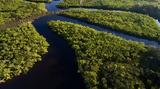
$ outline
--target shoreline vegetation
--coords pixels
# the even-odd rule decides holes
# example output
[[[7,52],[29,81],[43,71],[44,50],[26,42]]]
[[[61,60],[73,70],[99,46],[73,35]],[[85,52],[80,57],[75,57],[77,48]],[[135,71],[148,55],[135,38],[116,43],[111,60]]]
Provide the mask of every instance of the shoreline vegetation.
[[[39,3],[49,3],[53,1],[54,0],[25,0],[28,1]]]
[[[25,23],[30,22],[34,21],[34,20],[39,18],[43,16],[49,15],[51,13],[48,13],[44,12],[36,16],[34,15],[30,15],[32,16],[22,19],[15,19],[11,21],[6,22],[2,25],[0,26],[0,30],[4,30],[8,28],[14,28],[20,24],[23,23],[27,22]]]
[[[22,20],[28,17],[37,16],[45,12],[47,12],[47,10],[45,8],[45,3],[39,3],[31,2],[23,0],[16,0],[16,3],[15,0],[10,0],[8,1],[0,1],[0,7],[1,5],[0,10],[0,26],[4,25],[6,22],[13,21],[19,19],[17,20],[21,19]]]
[[[62,2],[58,5],[56,5],[60,8],[74,8],[78,7],[89,8],[106,9],[107,10],[121,10],[134,12],[146,14],[151,16],[157,19],[160,19],[160,1],[158,0],[65,0]]]
[[[32,67],[35,63],[42,60],[42,58],[41,58],[47,51],[49,45],[45,38],[40,35],[36,30],[30,21],[39,17],[39,16],[46,15],[47,10],[45,8],[45,3],[37,3],[24,0],[11,0],[5,1],[7,0],[1,0],[0,3],[0,51],[1,49],[0,54],[0,83],[3,83],[9,80],[22,74],[26,74]],[[33,1],[35,0],[31,0]]]
[[[76,24],[68,22],[58,21],[50,21],[49,23],[49,27],[55,32],[62,37],[66,39],[75,51],[77,59],[78,66],[79,68],[77,72],[81,73],[85,81],[87,88],[88,89],[139,89],[137,88],[142,89],[148,88],[153,89],[157,89],[160,87],[159,82],[160,78],[158,77],[160,72],[159,69],[159,56],[160,50],[152,48],[145,47],[143,43],[136,42],[132,41],[128,41],[120,37],[115,36],[109,33],[105,33],[98,31],[95,30],[91,28]]]
[[[103,32],[81,25],[63,21],[48,21],[48,26],[52,31],[56,33],[67,41],[70,45],[74,51],[76,55],[76,60],[78,64],[78,68],[77,72],[81,74],[84,79],[86,85],[86,89],[158,89],[160,86],[160,48],[154,48],[146,46],[144,43],[140,42],[126,40],[118,36],[116,36],[110,33]],[[54,14],[46,11],[45,4],[50,2],[53,0],[1,0],[0,3],[0,70],[0,84],[4,83],[9,80],[22,74],[26,74],[33,67],[35,63],[41,61],[43,56],[48,52],[49,43],[47,42],[45,38],[38,33],[36,28],[33,25],[31,21],[45,15]],[[101,10],[97,11],[95,10],[75,9],[71,9],[57,12],[56,14],[77,19],[83,21],[96,25],[113,29],[113,30],[125,32],[133,35],[155,40],[160,42],[160,28],[152,17],[160,19],[160,0],[63,0],[65,1],[56,6],[65,8],[76,7],[94,8],[103,9],[111,9],[109,10]],[[125,10],[123,11],[113,11],[115,10]],[[63,81],[62,85],[65,85]],[[43,31],[45,32],[45,28]],[[54,41],[53,44],[54,47]]]
[[[151,40],[160,41],[160,28],[157,23],[155,19],[146,15],[135,13],[122,11],[118,11],[102,10],[96,10],[78,9],[68,9],[70,10],[59,11],[57,14],[59,15],[68,17],[80,20],[91,24],[100,26],[114,30],[128,34],[133,35],[139,37],[145,38]]]
[[[1,49],[0,56],[0,83],[5,82],[8,80],[20,75],[21,74],[26,74],[32,67],[35,63],[42,60],[41,56],[42,57],[46,52],[47,54],[47,49],[49,45],[44,37],[41,36],[36,30],[30,22],[27,23],[23,23],[20,25],[14,28],[8,28],[5,30],[1,30],[0,35],[0,51]]]

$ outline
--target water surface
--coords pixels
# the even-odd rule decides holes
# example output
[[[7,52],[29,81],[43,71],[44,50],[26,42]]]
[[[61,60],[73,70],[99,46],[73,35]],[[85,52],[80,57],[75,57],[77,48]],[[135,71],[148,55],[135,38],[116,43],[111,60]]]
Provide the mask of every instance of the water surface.
[[[156,20],[157,23],[160,27],[160,20]]]
[[[125,39],[134,41],[143,42],[147,45],[149,45],[155,47],[160,47],[160,45],[158,42],[145,39],[133,36],[128,35],[126,34],[101,27],[89,24],[86,23],[78,20],[60,16],[56,15],[51,15],[49,16],[44,16],[35,20],[34,20],[33,24],[39,33],[40,34],[45,37],[51,46],[49,48],[49,52],[44,56],[42,61],[37,63],[34,66],[26,75],[22,75],[15,78],[6,82],[5,84],[0,84],[0,89],[85,89],[85,85],[82,77],[78,72],[77,74],[78,67],[76,62],[76,58],[74,50],[71,47],[66,40],[59,36],[55,33],[49,29],[47,23],[52,20],[57,20],[66,21],[90,27],[100,31],[108,32],[116,35]],[[50,12],[55,12],[62,9],[57,8],[56,5],[62,1],[62,0],[59,1],[55,0],[53,2],[49,3],[46,4],[46,9]]]
[[[61,9],[56,7],[56,5],[57,5],[64,0],[54,0],[50,3],[47,3],[46,6],[46,10],[47,8],[48,12],[55,12],[59,10],[61,10]]]

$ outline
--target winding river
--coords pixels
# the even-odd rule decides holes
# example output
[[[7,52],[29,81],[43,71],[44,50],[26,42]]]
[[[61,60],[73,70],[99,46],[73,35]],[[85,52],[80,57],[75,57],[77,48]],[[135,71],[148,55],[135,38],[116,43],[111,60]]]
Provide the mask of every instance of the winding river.
[[[56,15],[47,15],[49,16],[44,16],[34,20],[33,24],[39,33],[44,36],[49,43],[50,45],[48,53],[44,56],[42,61],[35,64],[35,65],[26,75],[22,75],[13,79],[9,81],[4,84],[0,85],[0,89],[85,89],[85,85],[82,76],[78,73],[77,72],[77,65],[74,51],[67,42],[67,41],[59,36],[48,28],[47,22],[53,20],[57,20],[66,21],[79,24],[90,27],[96,29],[100,31],[109,32],[116,35],[124,38],[128,40],[138,41],[139,42],[143,42],[147,45],[149,45],[155,47],[160,47],[160,45],[158,42],[145,39],[132,36],[122,33],[96,26],[82,22],[78,20],[60,16]],[[46,9],[50,12],[55,12],[62,9],[60,9],[55,6],[63,0],[58,1],[56,0],[55,2],[55,0],[51,3],[46,4]]]
[[[74,23],[84,25],[82,26],[87,26],[91,28],[93,28],[100,31],[108,32],[121,37],[126,39],[129,40],[135,41],[142,42],[146,45],[158,48],[160,48],[160,42],[159,42],[152,40],[147,39],[133,36],[120,32],[114,31],[110,29],[108,29],[101,27],[89,24],[86,23],[78,20],[67,17],[60,16],[56,15],[53,15],[49,16],[45,16],[38,19],[40,23],[42,21],[47,23],[48,21],[53,20],[57,20],[66,21]],[[53,1],[52,3],[46,4],[46,7],[49,12],[55,12],[61,10],[63,10],[58,8],[55,6],[63,0],[59,0],[61,1]],[[158,22],[156,23],[160,25],[160,22],[159,24],[158,20],[155,20]],[[87,9],[90,10],[94,10],[92,9]]]
[[[55,18],[54,16],[44,16],[34,21],[33,24],[39,33],[45,37],[49,43],[50,45],[48,52],[45,56],[44,56],[42,61],[35,64],[33,68],[25,75],[22,75],[6,82],[6,83],[0,85],[0,89],[86,89],[85,86],[83,79],[79,73],[77,73],[77,65],[74,50],[69,46],[67,41],[60,37],[49,29],[47,23],[50,19],[51,20]],[[46,7],[48,10],[53,11],[57,10],[55,6],[55,5],[59,3],[59,1],[54,1],[54,3],[47,4]]]

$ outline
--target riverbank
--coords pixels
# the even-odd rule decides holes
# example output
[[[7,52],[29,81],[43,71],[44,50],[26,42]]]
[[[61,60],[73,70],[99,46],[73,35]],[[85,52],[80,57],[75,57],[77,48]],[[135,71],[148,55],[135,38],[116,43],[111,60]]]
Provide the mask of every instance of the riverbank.
[[[75,8],[79,7],[88,8],[95,8],[99,9],[112,10],[117,10],[128,11],[140,13],[147,14],[157,19],[160,19],[160,11],[159,4],[160,2],[158,1],[140,0],[141,1],[133,0],[127,0],[129,1],[122,0],[116,1],[118,0],[82,0],[84,1],[78,0],[64,0],[64,2],[60,3],[58,6],[58,7],[63,8]]]
[[[131,41],[126,40],[122,38],[109,33],[105,33],[88,27],[73,23],[64,21],[50,21],[49,23],[49,27],[51,28],[53,32],[55,32],[62,37],[68,41],[68,42],[72,47],[75,51],[78,64],[78,70],[82,75],[85,81],[85,83],[87,87],[87,89],[94,89],[92,88],[99,89],[108,89],[108,87],[112,89],[117,89],[120,87],[124,89],[127,87],[131,89],[135,89],[135,87],[132,87],[133,85],[137,85],[136,89],[137,88],[142,88],[159,87],[159,82],[155,82],[154,80],[158,80],[160,79],[156,73],[159,73],[157,66],[159,66],[159,59],[158,54],[160,50],[148,47],[147,47],[142,43]],[[146,80],[150,80],[150,82],[146,82]],[[154,75],[157,76],[156,78],[152,76]],[[151,59],[147,59],[151,57],[153,58]],[[111,83],[105,83],[109,81]],[[148,75],[146,77],[146,74],[150,74]],[[115,81],[119,81],[120,82],[115,82]],[[153,61],[157,61],[156,63]],[[155,68],[155,70],[152,69]]]
[[[50,14],[46,12],[44,13],[38,14],[37,16],[33,15],[32,15],[29,17],[22,19],[17,19],[6,22],[2,25],[0,26],[0,30],[4,30],[8,28],[13,28],[19,25],[20,24],[28,22],[33,22],[34,20],[47,15]]]
[[[158,41],[160,40],[160,28],[157,24],[156,20],[153,18],[146,15],[129,12],[121,11],[117,11],[103,10],[93,9],[95,10],[89,9],[83,9],[77,8],[79,9],[72,9],[60,11],[56,14],[71,18],[77,19],[81,21],[83,21],[90,24],[106,28],[106,29],[115,30],[115,31],[123,33],[134,36],[141,38]]]
[[[58,20],[70,22],[75,23],[92,28],[94,28],[97,30],[101,31],[101,33],[106,34],[111,33],[117,36],[113,36],[116,38],[131,40],[140,42],[144,42],[146,46],[152,46],[156,48],[160,48],[160,47],[159,43],[152,41],[140,38],[126,34],[121,33],[116,31],[112,31],[109,29],[98,26],[96,26],[93,24],[85,23],[85,22],[70,18],[56,15],[57,14],[50,14],[48,15],[44,14],[44,15],[36,17],[33,21],[32,17],[30,20],[32,20],[32,23],[36,29],[39,34],[46,38],[47,41],[50,45],[48,52],[43,58],[41,62],[36,63],[32,69],[25,75],[22,75],[18,77],[13,78],[12,80],[8,81],[4,84],[0,85],[0,88],[5,89],[86,89],[86,83],[84,82],[84,78],[81,73],[77,72],[78,71],[77,56],[75,53],[75,49],[69,44],[66,38],[64,38],[51,30],[48,26],[48,22],[52,20],[56,21]],[[48,8],[49,13],[55,12],[62,9],[57,9],[56,5],[62,1],[54,1],[51,3],[46,4],[46,8]],[[114,59],[122,57],[118,54],[116,50],[119,49],[121,52],[122,50],[117,47],[114,52],[118,55],[121,57],[114,57],[116,58]],[[159,58],[156,53],[155,54],[153,50],[153,55],[155,55],[150,58]],[[152,65],[156,65],[151,63],[146,59],[145,62],[146,63],[152,66]],[[139,50],[139,47],[135,50],[131,50],[130,46],[127,51],[135,51]],[[113,48],[117,41],[115,42],[110,42],[113,44],[112,46]],[[85,38],[93,39],[89,37],[88,36],[88,32]],[[114,70],[117,67],[116,63],[115,66],[112,66]],[[154,63],[159,63],[159,61],[155,60],[154,59]],[[98,43],[97,42],[93,48],[96,48]],[[89,44],[87,48],[91,47],[92,45],[93,44]],[[109,52],[105,50],[107,49],[102,48],[103,51],[104,49],[104,52]],[[100,49],[99,54],[100,55],[104,55],[102,54]],[[104,67],[107,67],[107,65],[112,65],[112,63],[110,64],[105,64],[106,66]],[[11,27],[15,25],[13,21]],[[148,55],[146,53],[146,57],[149,59]],[[92,48],[90,54],[91,53],[93,53]],[[101,67],[101,69],[106,69],[103,67]],[[147,78],[149,77],[145,77],[143,81]],[[130,54],[126,53],[125,56]],[[17,23],[17,24],[21,23],[21,21]],[[94,50],[95,53],[98,50]],[[118,65],[119,68],[122,65]],[[104,78],[106,79],[106,77],[104,74]],[[131,60],[127,57],[126,59]],[[95,57],[94,55],[90,57]],[[88,55],[86,59],[89,58]],[[128,46],[125,46],[121,48],[126,47]],[[144,66],[145,67],[146,65],[141,65]],[[156,67],[156,69],[158,68],[160,67]],[[106,47],[109,48],[110,50],[110,47]],[[83,51],[85,50],[80,49]],[[132,57],[134,54],[134,52],[133,53]],[[142,62],[141,64],[143,64],[143,62],[139,61]],[[86,65],[90,66],[89,64]],[[128,69],[128,66],[127,68],[124,69]],[[7,27],[6,25],[5,28]],[[78,36],[73,36],[76,37]],[[82,40],[81,38],[80,41]],[[106,45],[108,44],[103,44]],[[124,53],[126,52],[125,50]],[[123,70],[123,65],[122,68]],[[124,44],[125,45],[125,41]]]

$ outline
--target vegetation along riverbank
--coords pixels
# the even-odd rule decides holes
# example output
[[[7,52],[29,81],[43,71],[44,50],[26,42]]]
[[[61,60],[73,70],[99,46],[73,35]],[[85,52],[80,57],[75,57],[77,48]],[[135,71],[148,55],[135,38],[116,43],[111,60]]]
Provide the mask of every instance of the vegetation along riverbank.
[[[5,82],[5,81],[21,74],[24,74],[28,72],[29,70],[36,62],[41,60],[41,58],[47,51],[48,46],[49,46],[45,39],[37,33],[35,29],[31,23],[23,23],[23,24],[11,29],[9,28],[5,30],[1,30],[0,35],[0,67],[0,82]]]
[[[76,53],[79,70],[77,71],[80,72],[84,78],[87,85],[87,89],[110,89],[108,88],[115,89],[134,89],[138,88],[142,89],[149,88],[153,88],[158,89],[159,85],[159,79],[160,81],[159,75],[160,71],[159,70],[160,66],[159,65],[159,55],[158,55],[160,51],[156,49],[145,47],[143,43],[141,43],[130,41],[125,40],[119,37],[113,35],[109,33],[106,33],[100,32],[90,28],[68,22],[56,21],[52,21],[50,22],[49,23],[49,27],[55,32],[62,37],[66,39],[75,51]]]
[[[64,0],[63,2],[58,5],[58,7],[64,8],[77,7],[93,8],[103,9],[118,10],[122,10],[136,12],[145,14],[149,15],[158,19],[160,19],[160,1],[158,0]]]
[[[159,0],[52,0],[0,0],[0,89],[159,89],[160,87],[160,27],[157,20],[160,19],[160,4]],[[70,7],[77,7],[74,9]],[[78,7],[84,7],[82,8],[77,8]],[[69,9],[62,9],[67,8]]]
[[[160,41],[160,28],[157,23],[156,20],[149,16],[141,14],[129,12],[122,11],[118,11],[102,10],[96,10],[78,9],[68,9],[70,10],[66,10],[58,12],[58,15],[61,15],[74,18],[83,21],[87,22],[91,24],[102,26],[110,29],[122,32],[133,35],[150,39]]]
[[[0,25],[1,26],[7,22],[15,20],[22,20],[26,18],[32,17],[33,16],[37,16],[45,12],[46,12],[45,5],[44,3],[38,3],[22,0],[11,0],[7,1],[1,0],[3,1],[0,1]]]

